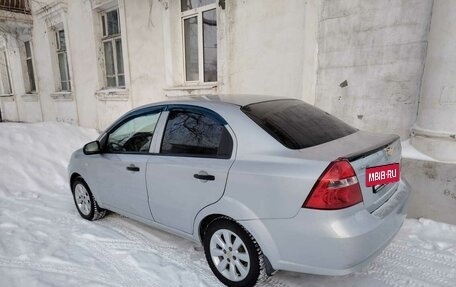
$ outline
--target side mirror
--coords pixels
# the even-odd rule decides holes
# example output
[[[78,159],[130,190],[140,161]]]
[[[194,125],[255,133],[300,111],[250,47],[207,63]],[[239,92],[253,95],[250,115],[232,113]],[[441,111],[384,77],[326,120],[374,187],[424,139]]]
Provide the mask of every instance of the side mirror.
[[[93,141],[91,142],[90,142],[85,145],[84,144],[83,150],[84,154],[88,155],[97,154],[101,153],[101,149],[99,141]]]

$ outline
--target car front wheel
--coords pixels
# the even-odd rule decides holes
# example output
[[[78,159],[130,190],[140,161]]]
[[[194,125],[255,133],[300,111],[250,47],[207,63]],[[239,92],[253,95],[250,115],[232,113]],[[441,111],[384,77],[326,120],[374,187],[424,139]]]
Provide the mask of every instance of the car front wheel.
[[[97,203],[93,195],[88,186],[82,178],[78,177],[72,184],[72,191],[75,204],[77,209],[79,213],[84,219],[93,221],[104,217],[106,213],[106,210],[100,208]]]
[[[204,235],[203,242],[206,258],[211,269],[218,279],[227,286],[234,287],[246,286],[244,287],[254,286],[261,278],[266,277],[264,268],[262,251],[259,246],[251,234],[247,232],[244,228],[233,221],[228,219],[222,218],[214,221],[208,226]]]

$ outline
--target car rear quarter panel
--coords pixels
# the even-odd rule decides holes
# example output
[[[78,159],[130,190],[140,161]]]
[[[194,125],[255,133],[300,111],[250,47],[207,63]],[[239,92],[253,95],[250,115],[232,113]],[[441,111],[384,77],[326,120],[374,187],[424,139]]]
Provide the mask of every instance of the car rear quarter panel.
[[[245,215],[238,220],[257,219],[286,218],[294,217],[298,212],[319,176],[329,163],[317,161],[311,161],[280,156],[253,155],[236,160],[230,170],[225,191],[224,197],[232,201],[237,201],[242,202],[245,206],[251,210],[250,216]]]
[[[329,163],[328,161],[321,161],[317,159],[309,160],[297,156],[298,152],[285,147],[272,137],[240,110],[239,106],[230,106],[216,107],[206,106],[212,108],[223,117],[234,132],[237,149],[235,161],[229,171],[223,199],[231,204],[224,206],[220,206],[220,213],[228,215],[233,208],[238,207],[233,218],[237,220],[272,218],[289,218],[296,215],[316,181]]]

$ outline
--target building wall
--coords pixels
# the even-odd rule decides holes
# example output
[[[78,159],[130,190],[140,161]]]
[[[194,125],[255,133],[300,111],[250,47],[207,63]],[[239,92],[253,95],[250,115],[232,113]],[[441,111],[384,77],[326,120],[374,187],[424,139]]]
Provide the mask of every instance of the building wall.
[[[411,140],[412,144],[422,151],[441,161],[451,161],[456,162],[456,55],[456,1],[448,0],[439,0],[434,2],[432,19],[430,32],[428,37],[429,44],[422,86],[418,119],[413,129],[413,136]]]
[[[56,105],[54,101],[50,96],[50,94],[56,91],[56,84],[54,78],[53,62],[51,59],[51,55],[55,48],[51,46],[50,41],[52,32],[52,27],[53,23],[44,18],[45,15],[41,14],[33,18],[34,22],[32,35],[33,49],[32,53],[33,57],[35,76],[38,96],[41,103],[41,107],[43,116],[43,121],[57,121]],[[78,122],[74,119],[76,124]]]
[[[218,82],[210,85],[188,85],[183,80],[183,61],[180,1],[150,0],[113,0],[61,1],[32,1],[33,27],[30,36],[33,41],[35,66],[38,89],[37,95],[25,95],[21,77],[24,73],[19,55],[12,47],[9,52],[16,63],[11,68],[15,83],[16,97],[1,100],[4,119],[27,121],[58,120],[102,130],[123,113],[137,106],[181,95],[217,93],[266,94],[299,98],[316,105],[359,128],[372,131],[397,133],[406,139],[417,118],[420,90],[423,82],[423,90],[420,126],[435,130],[440,121],[452,122],[448,119],[453,114],[451,76],[438,75],[452,75],[452,35],[454,31],[449,12],[455,4],[451,1],[439,1],[434,7],[433,28],[429,34],[433,4],[432,0],[375,1],[371,0],[290,0],[277,2],[273,0],[225,1],[225,8],[217,6],[217,24]],[[118,5],[121,18],[124,60],[126,69],[127,86],[125,90],[104,88],[102,48],[100,42],[99,11],[113,3]],[[54,49],[51,39],[55,24],[65,26],[73,91],[64,95],[58,93]],[[444,102],[437,105],[442,114],[425,123],[436,107],[432,102],[443,97]],[[446,48],[445,59],[439,56],[441,44]],[[426,60],[428,39],[430,52]],[[426,74],[422,75],[426,62]]]
[[[169,96],[212,93],[265,94],[298,98],[314,103],[316,70],[317,33],[318,1],[311,1],[289,0],[284,6],[282,2],[270,0],[253,0],[249,1],[227,1],[224,9],[218,7],[218,42],[217,46],[218,60],[218,80],[215,86],[198,86],[188,89],[183,81],[182,36],[180,26],[180,3],[176,1],[169,1],[165,8],[161,5],[163,20],[163,39],[165,50],[165,94]]]
[[[316,105],[357,127],[365,130],[397,133],[403,138],[409,137],[411,127],[416,119],[421,82],[426,54],[427,38],[431,18],[432,0],[375,1],[355,0],[326,0],[322,2],[318,39],[318,67],[316,97]],[[345,80],[347,85],[342,84]]]
[[[456,204],[456,165],[432,161],[426,161],[411,159],[402,159],[402,167],[403,177],[408,181],[412,188],[412,192],[408,208],[408,216],[412,218],[417,218],[424,217],[452,224],[456,224],[456,218],[455,214]]]
[[[68,8],[67,19],[68,31],[67,36],[69,43],[69,48],[72,67],[71,66],[74,99],[77,106],[78,122],[80,126],[96,128],[98,123],[97,100],[96,102],[95,92],[98,88],[98,70],[94,31],[94,26],[92,13],[92,9],[90,1],[68,1]]]
[[[230,93],[242,93],[265,94],[298,98],[313,104],[314,100],[317,43],[316,38],[317,33],[316,28],[318,16],[318,6],[316,1],[303,1],[299,0],[287,1],[286,5],[282,2],[273,0],[257,1],[227,1],[227,48],[227,53],[224,73],[227,87],[226,91]]]
[[[214,84],[187,85],[183,80],[183,60],[180,1],[127,1],[123,0],[61,1],[46,0],[32,3],[33,25],[31,36],[33,40],[34,60],[38,90],[36,94],[23,97],[16,97],[19,114],[15,116],[10,112],[12,104],[5,102],[4,117],[10,120],[37,121],[62,121],[102,130],[119,116],[134,107],[180,95],[217,93],[266,94],[299,98],[314,104],[317,62],[317,47],[318,1],[291,0],[285,5],[274,0],[226,1],[225,9],[218,7],[217,25],[218,81]],[[124,62],[126,69],[127,87],[123,90],[104,88],[103,77],[104,65],[100,41],[99,12],[111,3],[118,3],[121,18]],[[54,33],[57,26],[65,28],[72,88],[71,93],[59,93],[58,68],[56,64]]]
[[[130,68],[131,81],[130,85],[133,106],[138,106],[162,100],[164,99],[165,77],[165,65],[164,61],[165,57],[163,29],[163,14],[165,11],[163,5],[157,1],[125,1],[126,19],[127,35],[129,51],[128,59]]]
[[[40,99],[37,94],[27,94],[25,87],[24,78],[27,74],[23,52],[24,41],[31,41],[33,32],[33,19],[31,15],[16,13],[8,11],[0,10],[0,48],[6,49],[8,71],[12,94],[0,94],[0,108],[2,115],[2,120],[11,121],[33,122],[42,121],[43,117]]]

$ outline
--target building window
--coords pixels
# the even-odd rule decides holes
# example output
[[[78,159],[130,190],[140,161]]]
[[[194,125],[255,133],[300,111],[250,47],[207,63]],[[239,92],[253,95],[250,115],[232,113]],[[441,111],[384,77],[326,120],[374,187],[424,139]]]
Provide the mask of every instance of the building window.
[[[26,41],[25,43],[24,41],[25,49],[25,56],[27,71],[28,79],[28,83],[26,80],[26,92],[28,93],[35,92],[36,90],[35,78],[34,71],[32,55],[31,43],[30,41]]]
[[[0,50],[0,82],[1,94],[4,95],[8,95],[12,94],[11,84],[9,71],[9,67],[6,52],[5,50]]]
[[[181,0],[181,7],[184,53],[184,67],[185,81],[190,82],[217,82],[217,21],[216,0]]]
[[[65,33],[63,29],[62,29],[55,32],[56,40],[56,50],[58,62],[59,71],[60,79],[60,91],[71,91],[71,87],[69,69],[67,57],[67,51],[65,39]]]
[[[102,42],[104,55],[106,87],[119,87],[121,88],[125,87],[125,83],[124,66],[122,52],[122,45],[119,14],[118,8],[101,14],[102,32]]]

